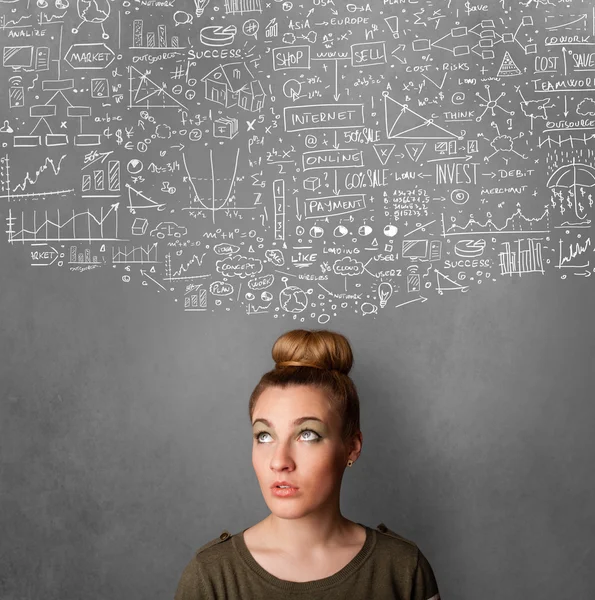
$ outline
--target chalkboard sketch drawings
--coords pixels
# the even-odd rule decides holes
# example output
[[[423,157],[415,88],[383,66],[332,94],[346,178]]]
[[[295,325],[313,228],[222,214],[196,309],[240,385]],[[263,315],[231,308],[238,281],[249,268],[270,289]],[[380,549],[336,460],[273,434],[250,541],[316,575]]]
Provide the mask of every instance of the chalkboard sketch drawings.
[[[393,152],[395,148],[395,144],[374,144],[373,147],[377,157],[383,166],[386,165]]]
[[[459,283],[454,281],[450,278],[439,271],[438,269],[434,268],[436,274],[437,282],[437,291],[439,295],[443,295],[444,291],[458,291],[464,293],[469,290],[469,286],[465,286]]]
[[[148,228],[148,220],[144,218],[136,217],[131,228],[132,235],[144,235]]]
[[[418,12],[412,13],[416,18],[414,25],[422,25],[425,27],[434,20],[435,24],[435,30],[437,30],[441,19],[442,19],[446,16],[441,14],[442,9],[438,9],[426,12],[426,8],[421,8]]]
[[[80,147],[101,145],[101,134],[86,134],[81,132],[84,117],[91,117],[91,106],[75,106],[67,97],[64,92],[70,90],[75,90],[74,79],[60,79],[56,80],[44,80],[43,85],[43,90],[49,92],[55,92],[45,104],[33,105],[29,108],[29,116],[38,120],[29,135],[14,136],[14,147],[30,147],[44,145],[49,146],[60,146],[69,144],[69,133],[54,133],[47,119],[58,115],[57,109],[60,105],[56,102],[52,103],[55,99],[62,99],[66,104],[66,118],[77,119],[79,124],[79,133],[74,136],[74,145]],[[49,132],[45,136],[42,143],[42,135],[33,135],[35,131],[43,122]]]
[[[108,98],[110,94],[109,82],[107,78],[91,78],[91,98]]]
[[[18,108],[24,106],[24,87],[18,84],[22,81],[22,77],[20,75],[16,75],[8,79],[10,83],[9,94],[9,108]]]
[[[119,198],[121,193],[109,194],[104,192],[120,192],[121,178],[121,168],[119,160],[111,160],[107,161],[107,168],[104,167],[106,160],[114,151],[100,152],[93,151],[85,155],[82,171],[81,189],[83,198]],[[93,166],[92,173],[83,172]],[[84,192],[94,192],[85,194]]]
[[[234,25],[223,26],[219,25],[213,25],[211,26],[206,26],[201,29],[199,35],[201,43],[210,47],[224,47],[233,44],[237,33],[237,27]]]
[[[44,267],[51,266],[60,258],[64,258],[65,254],[64,252],[60,252],[55,248],[47,244],[40,243],[33,245],[37,248],[31,251],[30,255],[31,259],[31,266],[40,266]],[[63,262],[61,259],[57,266],[62,266]],[[45,261],[47,262],[40,262]]]
[[[190,260],[181,263],[178,268],[172,268],[172,260],[171,253],[165,254],[165,274],[164,281],[170,282],[180,280],[188,280],[192,279],[210,277],[210,274],[192,272],[197,267],[202,267],[204,257],[207,253],[203,253],[200,259],[195,253]]]
[[[500,77],[508,77],[522,74],[520,70],[513,60],[508,51],[506,51],[499,70],[497,76]]]
[[[400,37],[399,28],[399,21],[398,16],[390,16],[384,18],[384,19],[392,33],[394,39],[398,39]]]
[[[402,240],[402,257],[414,260],[421,260],[426,259],[428,252],[428,239],[419,239],[415,240]]]
[[[103,24],[109,16],[111,11],[111,5],[109,0],[77,0],[77,9],[81,21],[78,26],[72,29],[72,33],[77,34],[81,26],[85,23],[94,24],[98,24],[101,26],[103,39],[108,39],[109,35],[105,31]]]
[[[191,156],[197,160],[196,168],[189,169],[184,153],[183,158],[185,169],[188,176],[184,179],[189,182],[194,192],[192,202],[192,206],[183,208],[182,210],[194,210],[198,209],[202,210],[211,211],[212,215],[213,223],[215,223],[215,212],[223,210],[230,210],[232,204],[235,200],[234,190],[239,161],[240,149],[240,145],[237,148],[233,170],[231,177],[216,177],[214,160],[213,149],[209,149],[210,178],[210,196],[211,194],[210,207],[199,195],[194,180],[199,179],[196,174],[201,163],[197,152]],[[218,197],[216,187],[216,181],[230,181],[225,197]],[[228,173],[230,172],[223,160],[220,168],[223,173]],[[232,209],[238,210],[237,206]]]
[[[237,135],[238,131],[238,120],[239,119],[235,118],[222,117],[213,122],[213,136],[217,138],[221,138],[232,139]]]
[[[589,130],[595,115],[592,74],[595,64],[587,36],[595,35],[595,13],[568,6],[560,13],[554,0],[525,0],[515,8],[506,1],[446,8],[437,2],[378,1],[378,8],[321,0],[306,8],[288,0],[178,0],[174,3],[147,1],[121,23],[117,0],[37,0],[36,15],[15,16],[27,1],[0,0],[9,16],[1,16],[4,113],[0,119],[0,143],[10,151],[0,158],[0,199],[9,205],[6,231],[9,242],[40,246],[34,265],[69,265],[78,272],[108,264],[140,270],[142,284],[178,294],[185,311],[218,310],[240,304],[250,316],[269,312],[288,319],[317,318],[320,324],[353,301],[356,314],[377,316],[379,310],[424,301],[422,290],[463,293],[484,280],[507,282],[547,272],[590,277],[592,242],[589,232],[595,200],[595,133]],[[52,26],[69,20],[80,35],[62,47]],[[64,156],[42,151],[38,160],[28,148],[68,145],[78,151]],[[126,55],[108,47],[124,23]],[[399,81],[386,81],[386,70],[373,68],[394,61]],[[199,239],[209,237],[218,244],[198,253]],[[303,280],[316,281],[316,301]],[[186,197],[175,216],[180,184]],[[90,97],[88,106],[77,106],[73,98]],[[184,58],[183,46],[192,44],[194,56]],[[94,200],[94,207],[77,206],[76,200]],[[93,121],[98,133],[82,133]],[[369,27],[357,27],[359,19],[370,19]],[[333,260],[317,260],[325,254],[335,254]],[[125,232],[119,231],[124,206]],[[349,283],[362,288],[349,294]],[[268,234],[271,248],[261,243]]]
[[[289,98],[294,102],[302,97],[301,92],[302,83],[297,80],[292,78],[287,80],[286,80],[283,86],[283,93],[285,97]]]
[[[285,263],[285,258],[281,249],[276,248],[272,249],[267,249],[265,252],[265,256],[274,266],[279,267],[283,266]]]
[[[28,45],[24,46],[3,46],[3,66],[7,68],[12,68],[14,72],[23,69],[31,69],[33,62],[33,46]]]
[[[136,214],[136,210],[141,209],[149,209],[154,208],[161,212],[166,208],[166,203],[159,203],[149,198],[142,193],[126,183],[125,186],[128,190],[129,203],[128,207],[131,214]]]
[[[484,157],[484,162],[488,162],[493,157],[501,152],[506,153],[513,153],[523,159],[527,159],[526,155],[521,154],[514,149],[514,141],[524,136],[522,130],[519,135],[514,137],[500,133],[498,125],[494,122],[490,124],[497,130],[498,134],[494,139],[490,141],[490,145],[495,151],[491,154]],[[507,165],[508,163],[509,157],[503,157]],[[482,137],[486,137],[481,133],[477,134]]]
[[[261,0],[225,0],[225,6],[226,14],[231,15],[239,14],[243,14],[249,12],[257,12],[261,13],[262,9]]]
[[[451,191],[450,197],[451,201],[455,204],[460,205],[466,204],[469,199],[470,199],[470,195],[468,191],[464,189],[455,189]]]
[[[517,250],[512,250],[510,242],[501,242],[504,246],[504,251],[499,253],[499,258],[501,271],[501,275],[510,275],[517,274],[519,275],[538,272],[544,274],[542,254],[542,244],[537,241],[543,238],[527,238],[527,249],[521,249],[521,242],[525,241],[522,239],[517,240]]]
[[[389,139],[462,139],[461,137],[454,134],[439,125],[435,123],[433,119],[427,119],[411,109],[407,104],[403,104],[393,99],[386,92],[382,92],[385,99],[385,110],[386,134]]]
[[[201,17],[204,11],[204,10],[209,3],[210,0],[194,0],[195,6],[195,13],[197,18]]]
[[[306,292],[298,286],[287,286],[279,292],[279,303],[281,307],[285,312],[293,314],[298,314],[307,309],[309,301]],[[288,278],[283,277],[282,279],[285,283]]]
[[[410,142],[405,144],[405,149],[410,158],[415,162],[418,162],[427,144],[424,142]]]
[[[595,116],[595,100],[592,98],[586,98],[578,103],[576,111],[578,115],[585,116]]]
[[[494,234],[498,233],[502,234],[515,233],[549,233],[550,229],[549,220],[549,210],[547,207],[541,216],[533,218],[524,217],[520,207],[518,207],[514,214],[506,218],[503,225],[499,228],[495,223],[490,215],[484,223],[481,223],[473,217],[469,218],[468,222],[463,226],[456,224],[456,217],[451,217],[452,224],[447,230],[444,219],[444,213],[442,213],[442,223],[443,237],[458,235],[483,235],[489,233]]]
[[[321,185],[321,181],[319,177],[315,176],[311,176],[304,179],[303,184],[303,189],[311,191],[316,191]],[[284,185],[284,180],[276,180],[283,183],[281,184]]]
[[[539,137],[538,147],[540,148],[547,144],[549,149],[551,149],[553,145],[559,148],[565,144],[570,144],[571,148],[574,148],[575,144],[583,144],[586,146],[593,146],[591,140],[595,140],[595,134],[587,135],[585,132],[581,137],[570,135],[564,137],[560,134],[558,134],[556,139],[549,134],[544,138]]]
[[[565,23],[561,23],[553,26],[548,26],[544,28],[548,31],[552,31],[570,27],[571,25],[575,25],[578,23],[582,23],[584,30],[588,25],[588,14],[584,13],[586,14],[582,14],[577,18]],[[560,15],[556,14],[554,15],[546,15],[545,18],[546,24],[552,20],[557,21]],[[579,28],[578,26],[570,29],[578,30]],[[572,17],[568,14],[568,18]]]
[[[101,206],[99,217],[89,210],[77,213],[73,209],[72,216],[64,221],[60,214],[60,210],[56,208],[56,217],[48,218],[46,210],[43,217],[37,217],[37,210],[33,211],[32,219],[26,224],[30,229],[25,228],[25,213],[21,211],[20,229],[16,231],[15,226],[19,218],[13,217],[11,208],[7,220],[8,243],[13,243],[61,241],[119,241],[118,234],[118,211],[119,203],[114,203],[104,215],[104,208]]]
[[[275,16],[268,23],[265,27],[265,38],[272,38],[277,37],[279,32],[278,27],[278,23]]]
[[[130,174],[135,175],[139,174],[142,170],[143,170],[144,166],[141,160],[137,159],[132,159],[128,162],[127,167],[127,169]]]
[[[486,84],[485,87],[487,91],[487,99],[482,96],[479,92],[476,92],[476,96],[480,98],[485,103],[479,103],[479,107],[485,107],[482,113],[476,117],[476,121],[480,122],[487,111],[490,110],[493,117],[497,116],[496,115],[495,110],[497,108],[506,113],[512,116],[516,113],[513,111],[509,111],[503,108],[498,102],[502,97],[506,95],[506,92],[501,92],[498,98],[492,99],[490,86]]]
[[[555,3],[551,0],[526,0],[528,1],[524,2],[521,0],[519,0],[519,4],[525,7],[529,7],[530,5],[535,4],[536,8],[542,5],[546,5],[555,6]]]
[[[105,261],[102,257],[101,261],[98,255],[91,256],[91,249],[86,247],[84,251],[79,252],[77,246],[75,245],[69,247],[69,259],[68,264],[72,265],[100,267]]]
[[[207,289],[202,288],[202,284],[191,284],[186,287],[184,298],[184,312],[192,312],[203,311],[207,309]]]
[[[544,120],[548,120],[547,109],[555,108],[555,104],[549,104],[552,102],[551,98],[532,100],[527,101],[524,97],[519,85],[514,87],[521,97],[521,101],[520,103],[521,109],[524,115],[530,117],[530,128],[533,129],[533,124],[534,120],[539,118]]]
[[[112,49],[103,42],[97,42],[93,43],[80,43],[72,44],[64,56],[64,61],[72,68],[76,70],[103,70],[110,66],[116,57]]]
[[[582,244],[581,242],[569,243],[567,252],[564,248],[564,243],[562,239],[559,240],[559,259],[556,267],[560,269],[564,269],[566,268],[574,270],[576,275],[582,275],[587,277],[592,275],[588,269],[590,265],[590,260],[588,259],[584,262],[586,257],[583,256],[591,245],[591,238],[589,237]],[[581,273],[576,272],[579,269],[587,269]]]
[[[456,242],[454,249],[456,255],[463,258],[476,258],[482,256],[486,247],[486,241],[482,239],[475,240],[470,239],[466,240],[460,240]]]
[[[144,245],[133,247],[130,250],[126,245],[122,250],[122,246],[112,246],[112,264],[156,264],[161,262],[157,260],[157,252],[158,242],[156,242],[151,245],[142,246]]]
[[[176,108],[180,107],[187,111],[189,109],[165,90],[165,86],[157,84],[149,77],[147,73],[142,73],[133,66],[128,65],[127,67],[129,74],[129,108],[159,108],[172,107]]]
[[[14,192],[25,192],[31,185],[39,184],[40,177],[47,171],[46,180],[48,175],[52,179],[60,173],[63,167],[62,164],[67,155],[63,154],[57,162],[49,156],[45,158],[41,166],[36,169],[32,176],[28,169],[21,183],[15,184],[11,191],[10,199],[14,200],[26,197],[26,194],[17,194]],[[7,187],[10,187],[10,159],[6,154],[5,168]],[[34,194],[40,196],[50,195],[50,191]],[[65,192],[62,190],[54,193],[60,194]],[[51,167],[51,171],[47,169]]]
[[[276,240],[285,240],[285,181],[282,179],[275,179],[273,183],[274,220],[274,236]],[[275,258],[284,261],[283,254],[279,257],[276,252],[271,252],[266,256],[275,263]],[[314,180],[310,189],[314,192],[316,183]],[[277,260],[277,266],[279,266],[279,260]],[[306,187],[306,180],[303,185]],[[283,262],[280,263],[282,266]]]
[[[292,45],[299,39],[303,39],[308,41],[313,45],[317,40],[317,33],[315,30],[311,30],[307,34],[303,34],[296,36],[293,32],[288,32],[284,33],[281,39],[284,44]],[[278,68],[274,70],[279,70]]]
[[[267,290],[263,290],[260,294],[260,300],[266,304],[262,305],[258,304],[256,306],[252,303],[258,300],[256,294],[252,292],[248,292],[244,295],[248,303],[246,309],[246,314],[249,315],[264,314],[268,313],[274,297],[272,293]]]
[[[434,48],[449,52],[455,57],[465,56],[470,54],[471,48],[466,44],[460,44],[459,38],[468,35],[469,31],[467,27],[463,26],[452,28],[450,32],[433,42],[429,39],[417,38],[412,42],[412,49],[417,52],[431,51]],[[442,45],[449,36],[453,47]],[[440,20],[438,18],[437,25]]]
[[[380,307],[385,308],[388,301],[393,293],[393,287],[391,283],[386,281],[380,283],[377,291],[380,302]]]
[[[161,222],[157,227],[150,232],[149,236],[155,236],[160,239],[164,239],[166,237],[172,237],[179,238],[183,235],[187,235],[187,228],[179,225],[174,222]]]
[[[418,265],[412,265],[407,268],[408,273],[407,276],[407,292],[412,293],[421,292],[421,278],[419,273],[419,269]]]
[[[264,104],[265,92],[260,82],[254,78],[247,66],[242,61],[218,66],[204,76],[201,80],[205,85],[205,98],[228,108],[237,104],[242,109],[252,112],[257,112],[261,110]]]
[[[573,161],[571,164],[560,166],[550,177],[547,183],[547,187],[552,188],[565,188],[569,190],[569,200],[573,203],[576,216],[579,220],[585,219],[587,215],[585,204],[588,199],[589,207],[593,207],[593,197],[591,192],[585,200],[586,193],[585,188],[592,188],[595,184],[595,168],[587,164],[577,163]],[[564,208],[561,203],[561,212],[564,213]]]
[[[168,44],[167,32],[167,28],[165,24],[157,24],[157,35],[152,31],[147,31],[145,38],[143,34],[144,23],[143,19],[135,19],[132,26],[133,34],[133,41],[131,49],[142,49],[146,50],[159,49],[167,49],[172,50],[183,49],[179,44],[179,36],[171,36]]]

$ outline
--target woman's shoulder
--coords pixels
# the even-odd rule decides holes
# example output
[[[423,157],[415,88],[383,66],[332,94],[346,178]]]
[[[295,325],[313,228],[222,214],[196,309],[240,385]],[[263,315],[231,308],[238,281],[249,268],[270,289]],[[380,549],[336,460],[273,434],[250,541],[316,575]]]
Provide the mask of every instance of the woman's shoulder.
[[[221,549],[227,550],[230,544],[224,545],[224,542],[228,542],[232,538],[232,534],[227,530],[223,530],[221,534],[215,538],[209,541],[199,548],[195,553],[195,558],[197,559],[206,557],[211,555],[215,551]]]
[[[397,567],[399,571],[405,570],[411,573],[417,588],[429,593],[423,597],[432,600],[439,600],[438,586],[431,566],[423,552],[415,542],[406,538],[387,528],[385,524],[381,523],[376,528],[382,535],[376,537],[379,545],[387,545],[384,549],[380,547],[378,555],[384,557]]]
[[[380,523],[376,528],[376,530],[384,535],[379,537],[382,539],[386,538],[396,540],[403,546],[415,551],[419,550],[417,544],[413,541],[404,537],[403,536],[388,528],[384,523]]]

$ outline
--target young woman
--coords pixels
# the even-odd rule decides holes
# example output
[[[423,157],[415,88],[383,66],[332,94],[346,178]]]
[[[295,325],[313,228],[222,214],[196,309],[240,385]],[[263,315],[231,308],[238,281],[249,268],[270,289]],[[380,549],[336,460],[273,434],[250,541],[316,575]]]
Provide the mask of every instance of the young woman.
[[[351,347],[343,335],[325,330],[293,330],[282,335],[273,345],[272,355],[277,367],[263,375],[250,398],[249,413],[253,431],[252,464],[270,514],[262,521],[234,536],[226,531],[199,549],[183,571],[174,600],[270,600],[296,598],[311,600],[439,600],[438,587],[430,565],[415,543],[405,539],[380,524],[376,530],[343,517],[340,510],[340,488],[345,467],[352,466],[361,453],[362,439],[359,423],[359,400],[355,385],[348,375],[353,362]]]

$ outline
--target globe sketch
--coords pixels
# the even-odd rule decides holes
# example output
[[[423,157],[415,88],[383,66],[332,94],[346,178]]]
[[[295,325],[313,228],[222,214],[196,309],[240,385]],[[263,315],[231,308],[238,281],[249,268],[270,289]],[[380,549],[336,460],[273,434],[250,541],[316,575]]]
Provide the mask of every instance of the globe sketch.
[[[306,309],[308,305],[308,299],[306,293],[300,288],[296,286],[288,286],[280,292],[279,297],[280,305],[286,312],[295,314],[300,313]]]
[[[78,33],[79,28],[85,23],[96,24],[100,24],[102,29],[102,38],[108,40],[109,36],[105,31],[103,24],[105,20],[109,17],[111,10],[111,6],[109,0],[77,0],[77,9],[81,21],[77,27],[73,28],[72,33]]]

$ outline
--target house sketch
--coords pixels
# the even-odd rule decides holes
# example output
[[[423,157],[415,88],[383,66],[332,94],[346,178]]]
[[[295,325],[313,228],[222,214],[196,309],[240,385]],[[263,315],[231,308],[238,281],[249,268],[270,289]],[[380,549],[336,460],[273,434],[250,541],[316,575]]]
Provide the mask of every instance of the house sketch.
[[[256,112],[263,108],[265,93],[260,81],[254,79],[252,74],[243,62],[237,62],[218,66],[201,79],[205,84],[205,98],[228,108],[237,104],[240,108],[252,112]]]

